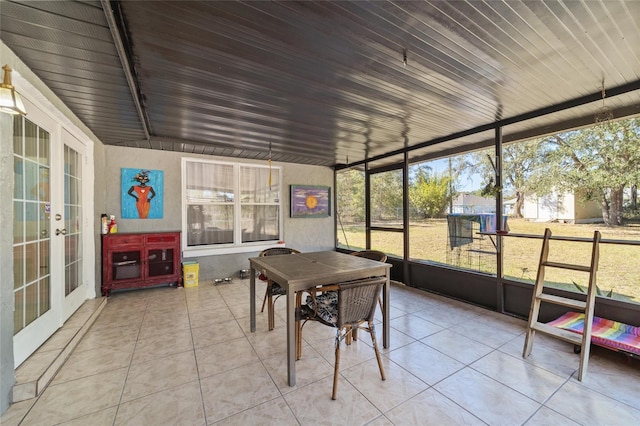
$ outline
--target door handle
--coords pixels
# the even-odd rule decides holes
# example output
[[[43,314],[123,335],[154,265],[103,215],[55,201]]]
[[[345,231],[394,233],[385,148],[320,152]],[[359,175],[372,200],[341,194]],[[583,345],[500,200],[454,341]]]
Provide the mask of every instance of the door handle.
[[[61,229],[63,230],[57,229],[56,230],[56,235],[61,235],[59,234],[66,235],[66,229]]]

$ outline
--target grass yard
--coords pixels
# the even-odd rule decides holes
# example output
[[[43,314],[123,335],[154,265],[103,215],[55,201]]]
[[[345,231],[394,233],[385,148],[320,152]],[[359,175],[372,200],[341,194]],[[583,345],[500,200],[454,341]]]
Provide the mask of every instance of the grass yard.
[[[495,273],[495,249],[489,237],[475,234],[473,242],[451,249],[448,240],[448,230],[446,218],[420,221],[412,221],[409,231],[410,239],[410,257],[415,260],[435,262],[488,273]],[[597,281],[601,296],[608,296],[612,290],[612,298],[640,303],[640,246],[601,243],[600,248],[600,258]],[[594,230],[600,230],[603,239],[640,241],[640,225],[631,225],[623,227],[607,227],[602,224],[583,224],[541,223],[509,218],[510,234],[543,235],[545,228],[550,228],[554,236],[564,236],[592,238]],[[508,236],[503,239],[505,277],[532,283],[536,277],[542,240]],[[589,265],[592,243],[557,241],[551,240],[549,260],[565,263]],[[545,278],[549,285],[579,291],[574,282],[585,290],[589,274],[576,271],[547,268]],[[402,233],[378,232],[372,232],[372,248],[383,251],[391,255],[402,256]],[[364,226],[345,226],[344,231],[339,227],[337,237],[341,247],[346,247],[345,238],[351,249],[362,249],[365,244]]]

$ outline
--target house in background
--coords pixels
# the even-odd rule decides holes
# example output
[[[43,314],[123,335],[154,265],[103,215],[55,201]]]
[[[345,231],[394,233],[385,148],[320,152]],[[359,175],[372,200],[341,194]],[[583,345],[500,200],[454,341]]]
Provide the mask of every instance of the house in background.
[[[515,212],[515,207],[517,199],[515,197],[513,198],[505,199],[503,202],[503,214],[506,216],[513,216]]]
[[[526,194],[522,212],[526,220],[545,222],[556,221],[567,223],[592,223],[603,222],[602,213],[598,202],[594,201],[583,201],[577,194],[567,193],[560,194],[553,192],[553,193],[539,197],[534,194]]]
[[[452,214],[472,214],[495,213],[496,207],[496,202],[494,198],[486,198],[476,195],[468,193],[461,193],[452,202]]]

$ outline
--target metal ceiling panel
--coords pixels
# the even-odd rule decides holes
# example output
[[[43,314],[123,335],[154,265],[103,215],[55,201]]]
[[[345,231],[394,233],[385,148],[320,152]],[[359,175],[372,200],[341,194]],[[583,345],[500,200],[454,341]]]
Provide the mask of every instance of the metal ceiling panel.
[[[372,159],[385,166],[409,147],[412,160],[433,157],[464,148],[492,144],[490,126],[502,123],[505,142],[591,123],[598,104],[601,82],[614,97],[605,98],[617,117],[640,113],[640,2],[636,1],[379,1],[107,1],[97,2],[2,2],[2,39],[105,143],[146,148],[260,159],[290,162],[331,166]]]
[[[0,7],[0,18],[1,38],[68,107],[105,143],[110,144],[122,141],[144,139],[144,134],[125,77],[120,59],[114,46],[112,36],[106,21],[104,12],[99,2],[77,2],[61,1],[23,2],[3,1]]]

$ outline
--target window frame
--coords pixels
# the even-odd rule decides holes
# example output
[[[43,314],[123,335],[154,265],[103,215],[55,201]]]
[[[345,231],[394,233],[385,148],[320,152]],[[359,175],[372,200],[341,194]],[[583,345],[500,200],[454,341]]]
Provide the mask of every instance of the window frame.
[[[181,198],[182,202],[182,230],[183,236],[181,244],[184,258],[214,255],[252,252],[261,251],[268,248],[284,244],[284,229],[283,176],[283,170],[281,166],[266,165],[249,162],[229,162],[196,158],[183,157],[181,164],[182,180],[181,184],[182,190]],[[188,225],[187,221],[188,217],[187,187],[187,165],[193,163],[201,163],[214,165],[229,166],[233,167],[233,243],[226,243],[192,246],[188,246]],[[279,234],[277,239],[265,241],[242,242],[242,206],[248,204],[241,201],[241,187],[240,172],[241,168],[271,169],[271,174],[278,176],[278,188],[279,196],[277,203],[258,203],[258,205],[269,205],[278,206],[278,220]]]

